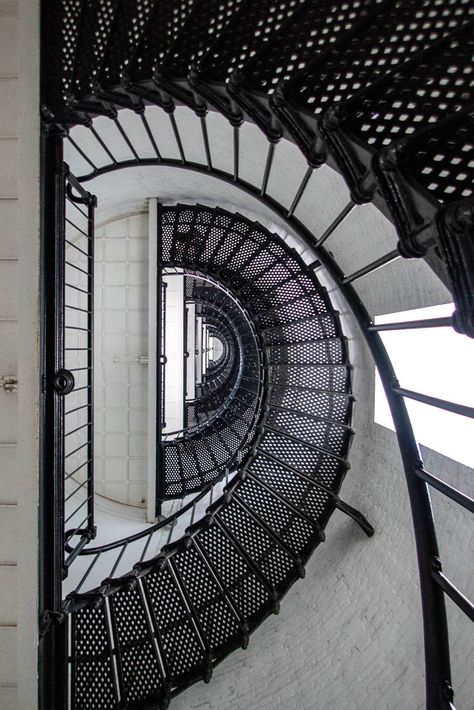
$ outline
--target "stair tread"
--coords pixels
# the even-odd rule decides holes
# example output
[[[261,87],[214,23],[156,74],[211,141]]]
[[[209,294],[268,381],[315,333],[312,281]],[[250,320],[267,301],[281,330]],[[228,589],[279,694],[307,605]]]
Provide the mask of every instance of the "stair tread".
[[[385,2],[374,8],[367,18],[356,25],[317,58],[295,75],[282,87],[274,108],[278,115],[308,157],[312,157],[312,146],[321,114],[334,104],[346,101],[391,71],[398,71],[402,63],[466,21],[469,15],[469,0],[465,0],[465,13],[459,13],[457,4],[446,4],[441,7],[433,0],[420,6],[417,0],[400,0],[396,3]],[[381,52],[373,52],[377,47],[384,48]],[[297,118],[304,111],[305,117]]]
[[[474,98],[474,84],[469,74],[463,73],[463,67],[471,59],[474,47],[474,20],[437,42],[430,48],[418,53],[389,76],[375,82],[367,90],[359,92],[347,101],[337,106],[336,121],[331,117],[323,118],[321,127],[322,133],[336,159],[344,165],[351,164],[351,188],[357,188],[357,183],[370,173],[372,156],[392,143],[415,134],[420,127],[446,118],[472,103]],[[441,102],[439,96],[442,90],[446,98]],[[360,151],[363,145],[364,154]]]

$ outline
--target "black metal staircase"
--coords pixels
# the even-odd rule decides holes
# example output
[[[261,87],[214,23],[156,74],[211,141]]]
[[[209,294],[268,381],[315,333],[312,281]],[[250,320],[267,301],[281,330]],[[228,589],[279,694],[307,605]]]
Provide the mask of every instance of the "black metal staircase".
[[[400,257],[426,257],[444,277],[457,305],[453,323],[460,332],[473,336],[473,210],[472,113],[473,107],[472,4],[463,0],[316,2],[309,0],[225,0],[45,0],[43,15],[44,225],[45,273],[61,291],[64,186],[60,180],[63,140],[73,147],[85,170],[72,185],[88,184],[104,173],[141,165],[159,165],[210,174],[250,194],[275,212],[315,253],[314,261],[305,261],[280,238],[243,216],[200,205],[159,206],[160,266],[181,269],[194,278],[206,277],[228,290],[223,309],[209,286],[191,292],[217,333],[226,333],[227,349],[188,410],[183,435],[163,444],[163,500],[197,494],[180,512],[134,536],[92,548],[90,528],[70,552],[69,567],[78,556],[89,564],[74,592],[61,599],[63,529],[56,523],[67,470],[54,450],[56,419],[45,419],[45,471],[53,459],[58,485],[46,479],[44,517],[44,541],[55,554],[43,559],[42,607],[48,619],[41,644],[41,699],[44,710],[167,707],[171,697],[199,679],[210,680],[213,667],[235,648],[247,645],[250,633],[270,614],[278,612],[280,599],[304,572],[305,562],[323,539],[328,518],[337,509],[351,516],[370,535],[373,531],[366,519],[338,497],[348,466],[352,412],[351,367],[339,317],[314,272],[322,263],[337,283],[362,328],[385,385],[397,431],[413,511],[425,625],[427,707],[431,710],[453,709],[444,600],[445,592],[473,619],[473,606],[441,572],[427,486],[431,485],[473,512],[473,501],[424,470],[403,399],[410,396],[472,418],[474,410],[400,388],[375,326],[351,283]],[[350,274],[344,274],[323,244],[356,205],[371,200],[393,215],[399,237],[399,247]],[[325,161],[338,169],[348,184],[352,200],[322,235],[314,235],[294,215],[315,169]],[[282,136],[296,142],[309,164],[301,183],[286,209],[270,196],[269,183],[276,147]],[[46,297],[45,415],[54,413],[61,393],[49,386],[63,343],[59,307],[50,288]],[[261,183],[241,180],[240,129],[245,119],[258,125],[269,143]],[[215,109],[231,123],[232,171],[214,168],[207,118],[208,110]],[[187,160],[175,112],[177,104],[191,108],[199,118],[205,163]],[[169,158],[153,126],[153,108],[168,113],[179,157]],[[136,128],[148,139],[146,151],[135,146],[133,129],[123,127],[120,109],[131,109]],[[115,574],[124,552],[137,543],[136,565],[126,574]],[[92,568],[105,562],[110,572],[98,586],[87,583]],[[153,555],[155,537],[167,524],[170,542]],[[211,493],[205,516],[194,521],[196,505]],[[127,158],[117,158],[109,136],[121,139]],[[187,524],[183,537],[171,537],[180,520]]]

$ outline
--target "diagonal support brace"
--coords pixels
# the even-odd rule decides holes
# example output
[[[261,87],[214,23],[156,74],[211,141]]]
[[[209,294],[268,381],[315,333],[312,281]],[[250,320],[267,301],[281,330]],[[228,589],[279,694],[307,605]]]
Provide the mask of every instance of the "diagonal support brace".
[[[358,524],[368,537],[373,536],[375,531],[373,527],[362,513],[346,503],[341,500],[338,496],[336,499],[336,508],[347,515]]]

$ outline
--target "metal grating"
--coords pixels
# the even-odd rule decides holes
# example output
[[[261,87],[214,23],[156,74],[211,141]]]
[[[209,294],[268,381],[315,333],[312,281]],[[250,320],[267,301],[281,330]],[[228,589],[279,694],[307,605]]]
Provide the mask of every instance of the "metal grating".
[[[165,696],[165,684],[158,656],[157,646],[153,642],[152,632],[139,588],[130,589],[120,590],[111,596],[110,601],[111,618],[117,656],[121,694],[123,703],[129,705],[136,704],[145,699],[159,701]]]
[[[107,622],[105,602],[100,607],[84,608],[71,615],[72,639],[72,710],[115,710],[118,702],[118,696],[114,674],[109,631]]]
[[[197,614],[202,628],[209,644],[213,656],[219,656],[223,649],[230,645],[239,643],[241,639],[241,627],[219,587],[198,553],[193,547],[173,557]]]
[[[144,587],[153,618],[160,636],[173,684],[184,682],[190,677],[200,675],[206,659],[195,629],[190,618],[189,611],[178,589],[174,578],[169,568],[165,567],[159,572],[152,571],[143,578]]]

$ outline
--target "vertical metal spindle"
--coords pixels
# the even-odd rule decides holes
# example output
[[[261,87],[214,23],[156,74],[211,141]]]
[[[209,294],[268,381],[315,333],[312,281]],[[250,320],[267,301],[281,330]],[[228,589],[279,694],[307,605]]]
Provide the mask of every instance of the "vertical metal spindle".
[[[91,120],[91,124],[87,126],[95,138],[106,153],[114,165],[118,164],[117,160],[103,140],[94,127]]]
[[[309,166],[306,171],[297,192],[289,209],[287,213],[288,218],[292,216],[301,199],[304,192],[311,176],[313,172],[313,167]]]
[[[158,160],[161,161],[162,157],[159,150],[155,139],[151,130],[151,128],[147,119],[144,111],[139,114],[151,144]]]
[[[127,541],[122,547],[122,548],[113,566],[109,575],[109,577],[113,577],[124,554],[127,548],[129,543]]]
[[[141,555],[140,558],[140,563],[144,559],[149,546],[153,536],[154,531],[152,530],[148,533],[147,538],[148,538]]]
[[[347,204],[339,214],[333,221],[325,231],[321,237],[316,241],[316,247],[322,246],[329,237],[342,222],[350,213],[356,205],[353,201],[349,201]]]
[[[80,147],[68,134],[67,139],[74,148],[78,153],[91,167],[93,171],[97,171],[99,168]]]
[[[269,178],[273,161],[275,149],[275,143],[270,141],[269,145],[266,162],[260,193],[261,196],[264,196],[266,192]]]
[[[99,558],[101,553],[97,552],[94,556],[94,557],[91,563],[84,574],[79,583],[76,587],[74,591],[76,593],[78,593],[81,588],[88,577],[93,568],[97,562]]]
[[[140,159],[138,154],[135,149],[126,132],[120,122],[118,118],[114,118],[113,120],[119,131],[133,155],[135,160],[139,161]]]
[[[89,263],[88,267],[87,288],[88,293],[87,302],[87,309],[88,347],[87,351],[88,383],[89,387],[88,394],[88,423],[87,468],[88,482],[87,486],[88,504],[88,531],[91,536],[95,536],[94,519],[94,288],[95,232],[95,224],[94,219],[97,200],[93,196],[89,196],[88,213],[88,230],[89,234],[88,243]]]
[[[168,114],[177,145],[180,156],[181,162],[185,164],[186,160],[180,135],[176,120],[173,112],[168,113]]]
[[[236,182],[239,178],[239,162],[240,154],[239,156],[240,146],[239,144],[240,140],[240,135],[239,131],[240,129],[240,125],[233,125],[233,143],[234,165],[234,173],[233,178]]]
[[[208,133],[206,119],[206,115],[202,115],[204,116],[200,116],[200,120],[202,133],[207,164],[208,170],[212,170],[212,164],[210,148]]]
[[[174,517],[171,525],[170,528],[166,545],[170,544],[171,540],[175,525],[176,525],[177,517]]]

